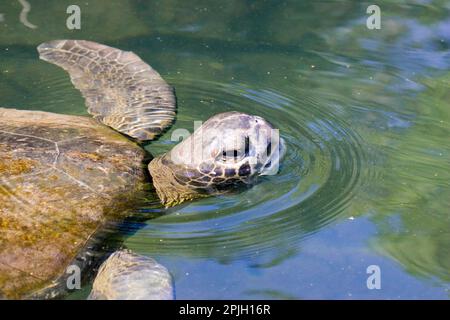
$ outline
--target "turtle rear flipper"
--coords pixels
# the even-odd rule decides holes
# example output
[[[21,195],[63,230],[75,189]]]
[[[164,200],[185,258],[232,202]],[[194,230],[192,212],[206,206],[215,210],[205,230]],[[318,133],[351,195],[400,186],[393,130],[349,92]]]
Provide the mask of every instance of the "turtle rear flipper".
[[[173,121],[175,117],[176,101],[173,88],[167,84],[157,72],[139,58],[136,54],[93,42],[81,40],[55,40],[38,45],[38,50],[41,59],[59,66],[68,72],[75,87],[80,90],[86,101],[88,112],[100,121],[118,131],[141,141],[152,140],[167,128]]]

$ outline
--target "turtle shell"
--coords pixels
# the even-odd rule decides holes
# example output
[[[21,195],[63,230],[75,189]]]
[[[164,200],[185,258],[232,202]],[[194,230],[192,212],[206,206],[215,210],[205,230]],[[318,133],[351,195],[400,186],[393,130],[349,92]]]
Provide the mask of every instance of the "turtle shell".
[[[24,298],[35,292],[56,284],[66,272],[66,269],[85,248],[87,243],[102,225],[113,219],[124,217],[138,197],[145,183],[145,151],[136,144],[120,134],[90,118],[55,114],[35,111],[24,111],[0,108],[0,296],[8,298]]]

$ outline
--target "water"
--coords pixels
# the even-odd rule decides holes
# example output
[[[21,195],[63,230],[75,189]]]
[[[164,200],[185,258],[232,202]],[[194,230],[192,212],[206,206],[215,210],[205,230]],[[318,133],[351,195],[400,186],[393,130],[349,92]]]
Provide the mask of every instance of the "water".
[[[168,268],[174,276],[177,298],[207,299],[238,298],[285,298],[289,299],[328,298],[346,299],[363,298],[429,298],[448,299],[450,285],[450,3],[446,1],[378,1],[382,14],[382,30],[368,30],[365,24],[367,3],[359,1],[208,1],[122,1],[112,4],[108,1],[86,1],[82,6],[82,30],[70,31],[65,28],[66,9],[70,2],[54,0],[43,5],[30,1],[32,7],[28,18],[38,29],[28,29],[19,21],[20,3],[11,0],[0,8],[4,21],[0,23],[0,105],[71,114],[86,114],[81,96],[72,86],[66,74],[58,68],[37,60],[35,48],[40,42],[57,38],[78,38],[97,41],[135,52],[152,65],[176,90],[178,101],[178,118],[172,129],[146,148],[155,155],[172,149],[171,132],[178,128],[193,129],[193,121],[204,120],[217,113],[234,110],[261,115],[277,126],[287,143],[287,153],[278,175],[261,179],[259,184],[242,193],[200,200],[165,211],[157,206],[153,196],[149,195],[149,204],[136,211],[136,218],[121,225],[121,232],[114,240],[139,253],[154,257]],[[368,290],[366,268],[375,264],[381,269],[381,290]],[[85,298],[87,289],[70,297]]]

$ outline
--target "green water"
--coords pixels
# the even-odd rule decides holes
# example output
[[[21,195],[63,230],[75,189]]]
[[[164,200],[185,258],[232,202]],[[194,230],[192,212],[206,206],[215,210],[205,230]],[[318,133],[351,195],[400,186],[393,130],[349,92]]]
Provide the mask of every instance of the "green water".
[[[40,42],[58,38],[75,38],[92,40],[135,52],[154,67],[177,90],[178,116],[174,127],[160,139],[147,147],[154,155],[172,149],[171,132],[178,128],[193,129],[193,121],[204,120],[217,113],[234,110],[261,115],[268,119],[279,129],[289,148],[278,175],[264,178],[254,187],[239,194],[210,198],[165,211],[151,203],[135,212],[140,220],[124,222],[116,239],[137,252],[154,257],[174,275],[177,299],[263,298],[329,298],[334,299],[449,298],[450,278],[450,2],[445,0],[377,1],[382,13],[381,30],[366,29],[366,9],[371,3],[359,1],[199,1],[82,1],[82,30],[68,31],[65,25],[66,9],[73,1],[29,1],[32,7],[27,19],[38,27],[29,29],[18,20],[21,7],[18,1],[3,1],[0,8],[0,106],[73,114],[87,114],[81,97],[62,70],[38,60],[35,48]],[[368,290],[366,268],[375,264],[381,269],[381,290]],[[71,298],[85,298],[86,289]]]

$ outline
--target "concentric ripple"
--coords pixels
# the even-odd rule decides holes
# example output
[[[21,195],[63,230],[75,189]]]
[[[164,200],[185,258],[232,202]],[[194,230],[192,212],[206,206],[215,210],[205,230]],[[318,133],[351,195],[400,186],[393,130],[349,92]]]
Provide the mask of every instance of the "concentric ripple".
[[[277,175],[260,178],[258,184],[240,193],[196,201],[183,206],[176,207],[166,212],[160,209],[141,208],[139,216],[152,215],[160,217],[148,220],[143,224],[136,224],[131,221],[122,225],[122,231],[129,236],[126,240],[126,246],[148,254],[205,257],[226,259],[256,255],[284,244],[290,246],[335,220],[351,202],[363,180],[363,176],[368,174],[362,165],[366,156],[361,139],[331,107],[309,95],[307,91],[295,88],[291,94],[264,88],[254,88],[241,83],[225,84],[193,80],[167,79],[176,87],[179,107],[178,118],[173,129],[185,128],[192,132],[193,121],[204,120],[217,113],[234,110],[262,116],[272,122],[286,142],[287,152]],[[148,147],[152,153],[167,152],[176,142],[170,141],[170,132]]]

